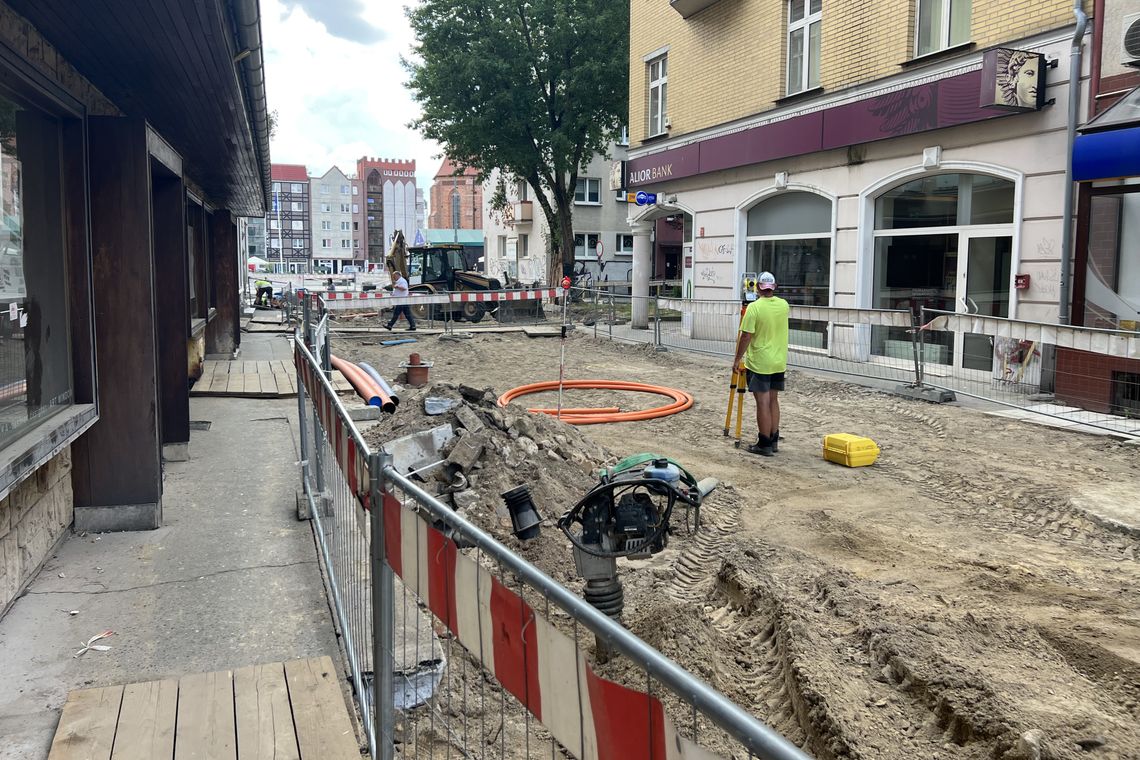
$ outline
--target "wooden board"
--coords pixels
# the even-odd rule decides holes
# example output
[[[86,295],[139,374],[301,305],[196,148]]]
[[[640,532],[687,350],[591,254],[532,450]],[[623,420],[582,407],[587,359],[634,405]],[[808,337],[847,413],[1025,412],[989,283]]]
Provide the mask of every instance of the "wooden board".
[[[172,757],[174,751],[175,727],[178,699],[178,683],[175,679],[126,685],[124,690],[114,750],[110,760],[148,760]]]
[[[121,686],[73,691],[69,694],[47,760],[104,760],[111,755],[124,690]]]
[[[265,398],[282,398],[296,395],[296,372],[292,365],[282,361],[211,361],[203,362],[203,372],[191,391],[191,396],[211,396]],[[351,392],[351,387],[337,371],[332,381],[339,392]]]
[[[360,754],[338,682],[338,672],[328,656],[316,659],[285,662],[285,675],[292,703],[297,738],[302,760],[319,760],[325,758],[349,757],[353,752]]]
[[[282,662],[242,668],[234,672],[234,702],[238,750],[238,760],[300,760],[300,754],[291,713],[289,695]]]
[[[176,738],[174,760],[236,760],[235,723],[232,674],[229,670],[209,673],[184,676],[179,683]]]

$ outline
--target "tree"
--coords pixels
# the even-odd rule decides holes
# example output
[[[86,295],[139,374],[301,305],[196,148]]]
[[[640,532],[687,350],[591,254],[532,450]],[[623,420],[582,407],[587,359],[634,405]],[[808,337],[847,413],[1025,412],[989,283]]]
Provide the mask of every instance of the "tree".
[[[413,59],[404,62],[410,74],[409,88],[422,107],[422,116],[411,125],[443,145],[447,155],[461,165],[476,168],[484,179],[495,168],[529,182],[551,231],[547,271],[551,284],[561,279],[564,259],[571,262],[574,243],[572,211],[579,170],[597,153],[602,153],[628,118],[628,4],[611,0],[423,0],[407,13],[417,40]]]

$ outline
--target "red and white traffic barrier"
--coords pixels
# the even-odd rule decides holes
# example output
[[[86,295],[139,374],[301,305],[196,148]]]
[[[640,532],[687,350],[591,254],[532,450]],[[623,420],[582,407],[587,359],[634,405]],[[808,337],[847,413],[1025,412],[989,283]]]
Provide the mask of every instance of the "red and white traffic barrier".
[[[373,308],[381,309],[404,305],[418,305],[475,302],[501,302],[548,299],[559,297],[562,293],[562,288],[549,288],[547,289],[534,289],[487,291],[460,291],[441,293],[413,293],[407,296],[395,296],[388,292],[374,291],[343,291],[313,292],[325,301],[326,308],[334,310]]]
[[[573,756],[585,760],[702,760],[718,757],[680,735],[657,697],[598,677],[573,639],[535,612],[528,603],[475,560],[458,551],[455,544],[388,493],[383,498],[384,540],[388,564],[472,656],[530,711]]]

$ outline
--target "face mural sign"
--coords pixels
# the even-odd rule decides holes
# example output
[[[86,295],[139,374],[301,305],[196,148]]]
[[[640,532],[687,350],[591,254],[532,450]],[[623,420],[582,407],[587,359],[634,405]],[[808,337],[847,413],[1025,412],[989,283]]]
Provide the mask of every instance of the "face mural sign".
[[[986,51],[983,60],[982,87],[979,104],[983,107],[998,107],[1018,111],[1032,111],[1041,109],[1045,104],[1045,70],[1047,65],[1043,55],[1039,53],[1003,48]]]

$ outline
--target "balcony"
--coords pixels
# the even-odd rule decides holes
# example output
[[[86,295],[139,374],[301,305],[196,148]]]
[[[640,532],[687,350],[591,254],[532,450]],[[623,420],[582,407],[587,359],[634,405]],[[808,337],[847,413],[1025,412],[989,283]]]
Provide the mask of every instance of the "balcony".
[[[686,19],[707,8],[715,4],[719,0],[670,0],[670,6],[684,18]]]
[[[529,201],[518,201],[513,204],[512,210],[513,216],[511,223],[514,225],[530,225],[533,221],[533,202]]]

